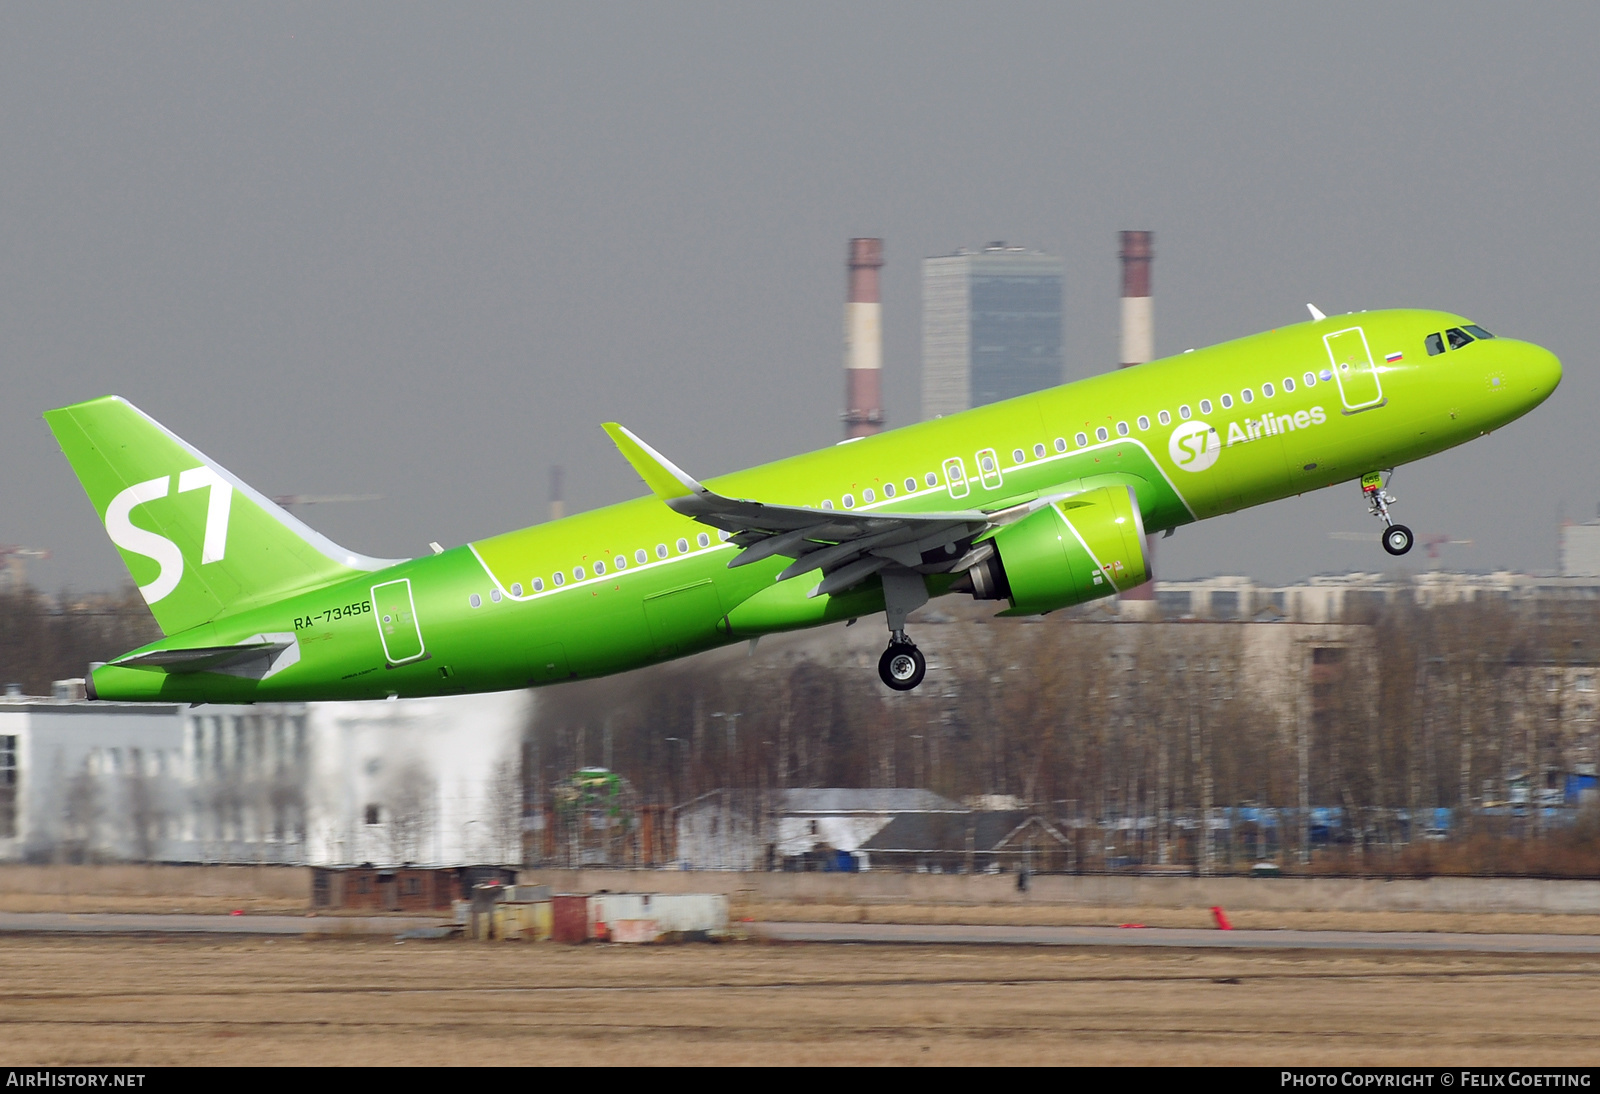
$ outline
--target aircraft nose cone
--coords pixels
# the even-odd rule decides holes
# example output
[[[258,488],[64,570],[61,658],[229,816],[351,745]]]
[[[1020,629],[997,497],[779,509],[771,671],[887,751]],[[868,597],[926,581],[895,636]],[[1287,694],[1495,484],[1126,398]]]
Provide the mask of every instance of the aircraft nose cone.
[[[1551,352],[1539,346],[1529,346],[1528,372],[1534,388],[1540,399],[1547,397],[1559,385],[1563,374],[1560,360]]]

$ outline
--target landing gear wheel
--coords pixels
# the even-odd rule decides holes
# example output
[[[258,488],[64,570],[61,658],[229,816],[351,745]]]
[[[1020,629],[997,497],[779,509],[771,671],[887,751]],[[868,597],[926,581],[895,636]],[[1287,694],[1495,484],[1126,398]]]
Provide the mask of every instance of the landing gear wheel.
[[[1397,524],[1387,527],[1382,536],[1382,545],[1389,554],[1396,556],[1404,555],[1410,551],[1414,542],[1413,534],[1407,526]]]
[[[878,667],[881,679],[890,688],[899,691],[909,691],[917,687],[924,679],[926,672],[926,659],[915,644],[892,642],[880,658]]]

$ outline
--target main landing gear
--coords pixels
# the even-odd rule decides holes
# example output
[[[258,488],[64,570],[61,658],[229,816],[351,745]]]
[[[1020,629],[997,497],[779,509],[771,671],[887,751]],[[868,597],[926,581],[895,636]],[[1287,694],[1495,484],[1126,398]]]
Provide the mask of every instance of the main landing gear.
[[[1388,507],[1398,500],[1387,492],[1384,472],[1373,471],[1362,476],[1361,489],[1368,502],[1370,514],[1383,520],[1386,526],[1381,538],[1384,550],[1395,557],[1409,553],[1414,543],[1413,533],[1407,526],[1393,523]]]
[[[916,645],[909,640],[903,630],[893,634],[889,645],[880,658],[878,666],[880,677],[887,686],[898,691],[909,691],[917,687],[924,679],[926,672],[926,659]]]
[[[906,634],[905,625],[908,615],[929,600],[924,575],[911,570],[895,567],[881,572],[887,620],[890,632],[890,643],[880,658],[878,666],[880,677],[886,686],[897,691],[911,691],[922,682],[926,673],[926,658]]]

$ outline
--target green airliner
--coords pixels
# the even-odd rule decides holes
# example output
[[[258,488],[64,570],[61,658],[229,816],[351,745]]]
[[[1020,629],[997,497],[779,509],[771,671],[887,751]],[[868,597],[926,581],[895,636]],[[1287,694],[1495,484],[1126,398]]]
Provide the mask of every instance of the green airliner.
[[[409,560],[367,558],[330,542],[122,399],[108,396],[44,414],[166,637],[90,670],[89,695],[102,700],[208,702],[374,699],[510,689],[615,673],[761,635],[884,613],[891,639],[878,668],[887,687],[908,691],[923,680],[926,660],[905,632],[907,616],[934,596],[960,594],[1005,603],[1001,615],[1034,615],[1127,591],[1152,578],[1147,538],[1195,521],[1340,483],[1358,481],[1390,554],[1405,554],[1413,534],[1390,518],[1387,472],[1506,425],[1544,401],[1561,381],[1560,361],[1539,345],[1497,337],[1453,313],[1399,309],[1328,317],[1312,308],[1313,320],[1092,378],[699,483],[621,425],[604,426],[653,495]]]

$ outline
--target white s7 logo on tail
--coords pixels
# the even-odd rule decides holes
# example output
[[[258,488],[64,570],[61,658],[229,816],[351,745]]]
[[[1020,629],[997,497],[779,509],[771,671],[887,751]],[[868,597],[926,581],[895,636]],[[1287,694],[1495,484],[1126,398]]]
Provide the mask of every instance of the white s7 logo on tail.
[[[107,507],[105,521],[109,538],[121,549],[152,559],[160,566],[157,578],[138,589],[149,604],[154,604],[170,594],[181,582],[184,566],[183,553],[171,539],[132,525],[130,518],[131,510],[138,505],[169,496],[170,476],[163,476],[128,487],[116,495]],[[178,493],[205,488],[210,490],[201,548],[201,564],[224,560],[231,507],[232,486],[210,467],[203,465],[178,474]]]

